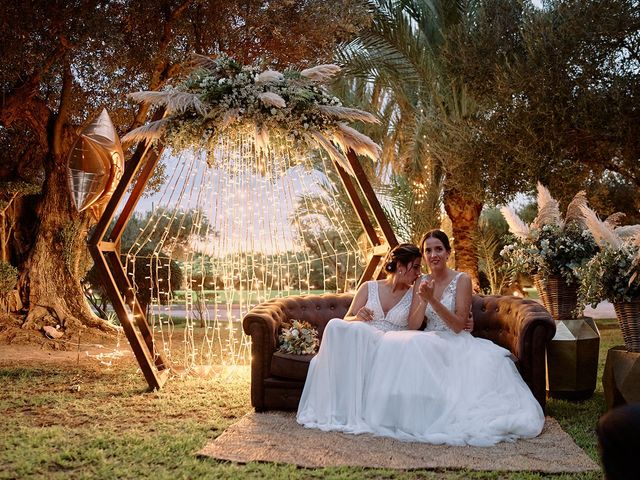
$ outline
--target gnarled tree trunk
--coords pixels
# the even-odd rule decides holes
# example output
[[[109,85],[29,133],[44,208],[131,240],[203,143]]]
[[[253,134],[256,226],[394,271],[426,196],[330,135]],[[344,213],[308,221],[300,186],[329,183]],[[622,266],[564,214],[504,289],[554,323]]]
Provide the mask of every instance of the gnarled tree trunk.
[[[70,201],[67,184],[65,160],[51,153],[47,165],[47,174],[39,206],[39,220],[33,245],[21,270],[19,285],[22,297],[29,309],[29,313],[23,326],[26,328],[39,329],[46,325],[60,325],[62,332],[71,332],[85,326],[107,333],[115,332],[114,327],[93,314],[85,300],[79,279],[84,273],[83,254],[86,250],[87,220],[88,215],[76,212]]]
[[[468,273],[472,280],[474,291],[479,291],[480,287],[478,268],[478,259],[474,240],[483,203],[476,200],[452,188],[445,188],[444,197],[444,204],[445,210],[452,222],[453,232],[453,246],[455,249],[456,269]]]

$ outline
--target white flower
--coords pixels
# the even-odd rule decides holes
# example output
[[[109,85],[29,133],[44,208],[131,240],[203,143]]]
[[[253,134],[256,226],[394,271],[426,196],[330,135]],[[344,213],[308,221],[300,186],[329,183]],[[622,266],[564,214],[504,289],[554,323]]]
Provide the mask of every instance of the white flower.
[[[281,83],[284,79],[284,75],[278,71],[272,70],[267,70],[256,76],[255,82],[258,84],[275,83]]]
[[[286,107],[286,103],[284,99],[279,95],[272,92],[264,92],[259,95],[260,99],[264,105],[268,107],[271,106],[279,108],[282,108]]]

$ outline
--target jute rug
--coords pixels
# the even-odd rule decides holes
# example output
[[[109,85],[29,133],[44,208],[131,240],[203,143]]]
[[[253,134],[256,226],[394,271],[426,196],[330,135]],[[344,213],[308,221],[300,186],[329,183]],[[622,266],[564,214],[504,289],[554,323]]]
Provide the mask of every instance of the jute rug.
[[[547,417],[542,434],[538,438],[510,443],[504,442],[492,447],[457,447],[419,443],[407,443],[387,438],[368,435],[352,435],[308,429],[296,424],[294,412],[270,412],[266,413],[249,413],[204,447],[198,454],[204,456],[241,463],[260,461],[291,464],[311,468],[345,466],[402,469],[467,469],[487,471],[535,471],[548,473],[597,471],[601,468],[580,449],[554,419]]]

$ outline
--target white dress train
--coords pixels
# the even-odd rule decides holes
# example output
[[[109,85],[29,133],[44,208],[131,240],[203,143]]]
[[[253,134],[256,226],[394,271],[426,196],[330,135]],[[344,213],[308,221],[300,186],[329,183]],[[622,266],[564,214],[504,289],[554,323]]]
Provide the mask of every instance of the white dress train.
[[[297,412],[297,421],[306,427],[354,433],[372,432],[371,428],[363,422],[364,397],[369,370],[378,345],[385,332],[407,329],[408,316],[412,298],[412,288],[408,290],[398,303],[385,314],[380,303],[377,281],[367,281],[368,295],[366,306],[374,312],[374,318],[371,322],[347,321],[337,318],[330,320],[325,328],[318,354],[312,359]]]
[[[487,446],[503,441],[535,437],[540,433],[544,424],[544,415],[540,406],[521,377],[507,350],[488,340],[476,338],[466,331],[457,334],[450,330],[429,304],[425,312],[428,322],[425,331],[400,331],[387,333],[377,345],[365,386],[363,423],[369,432],[402,440],[441,444]],[[459,272],[443,293],[441,302],[450,310],[454,310]]]

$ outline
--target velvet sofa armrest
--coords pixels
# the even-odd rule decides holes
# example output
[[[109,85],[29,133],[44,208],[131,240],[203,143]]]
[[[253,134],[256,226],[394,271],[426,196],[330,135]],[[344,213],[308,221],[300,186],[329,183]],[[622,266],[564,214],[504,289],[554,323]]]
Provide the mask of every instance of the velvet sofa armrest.
[[[517,360],[519,370],[524,380],[530,387],[535,397],[544,409],[546,401],[546,346],[555,334],[556,328],[555,323],[546,309],[536,301],[509,296],[480,296],[474,295],[472,311],[474,315],[474,335],[482,338],[486,338],[509,350]]]
[[[268,302],[259,305],[250,310],[243,318],[243,329],[246,334],[251,337],[251,399],[256,411],[264,411],[264,379],[270,376],[271,363],[273,354],[277,346],[280,326],[285,318],[281,307],[275,302]]]

